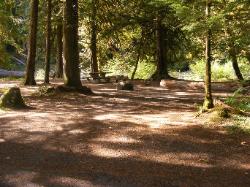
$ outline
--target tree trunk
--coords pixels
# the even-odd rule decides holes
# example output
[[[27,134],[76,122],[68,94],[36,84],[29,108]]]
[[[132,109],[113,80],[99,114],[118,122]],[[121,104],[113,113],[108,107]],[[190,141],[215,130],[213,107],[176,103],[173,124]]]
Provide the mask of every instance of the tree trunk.
[[[97,23],[96,18],[97,10],[97,6],[98,0],[92,0],[92,12],[91,29],[91,71],[94,72],[98,72],[99,70],[98,66],[97,53]]]
[[[236,76],[237,76],[238,80],[244,80],[243,75],[241,73],[240,68],[239,68],[237,59],[236,50],[233,44],[230,46],[229,53],[230,57],[232,61],[232,65]]]
[[[56,77],[59,78],[63,78],[63,56],[62,58],[63,52],[63,40],[62,42],[63,36],[63,29],[62,20],[60,20],[57,26],[56,32],[57,32],[56,36],[57,38],[57,64]]]
[[[141,36],[141,38],[139,44],[138,52],[136,53],[138,53],[137,56],[136,62],[133,72],[131,76],[131,80],[134,80],[135,75],[138,68],[139,63],[141,55],[142,41],[143,40]]]
[[[64,82],[65,86],[78,88],[82,87],[82,85],[80,79],[79,59],[78,42],[78,0],[67,0],[65,1],[64,10],[63,32],[63,51],[65,68],[64,71]]]
[[[163,28],[161,19],[158,16],[157,20],[156,33],[156,53],[157,67],[156,71],[152,77],[154,80],[169,79],[170,77],[168,73],[168,69],[166,57],[166,47],[164,35],[164,28]]]
[[[203,104],[204,109],[209,109],[214,107],[212,95],[211,84],[211,63],[212,59],[211,52],[211,37],[212,33],[210,27],[207,32],[206,41],[206,52],[205,50],[206,66],[205,83],[205,93],[204,106]],[[211,0],[206,0],[206,15],[208,19],[210,17],[211,5]]]
[[[134,80],[135,75],[138,68],[139,63],[140,59],[140,50],[138,50],[138,53],[135,66],[133,72],[131,76],[131,80]]]
[[[27,61],[26,74],[24,84],[27,85],[36,85],[35,76],[35,67],[36,53],[37,35],[38,14],[38,10],[39,0],[32,0],[31,3],[31,11],[30,15],[31,19],[30,20],[29,37],[28,46],[29,44]]]
[[[246,57],[250,65],[250,52],[247,52],[246,55]]]
[[[52,0],[47,0],[47,25],[46,42],[46,51],[45,66],[46,64],[45,71],[45,77],[44,82],[45,84],[49,84],[49,80],[50,66],[51,49],[51,20],[52,4]]]

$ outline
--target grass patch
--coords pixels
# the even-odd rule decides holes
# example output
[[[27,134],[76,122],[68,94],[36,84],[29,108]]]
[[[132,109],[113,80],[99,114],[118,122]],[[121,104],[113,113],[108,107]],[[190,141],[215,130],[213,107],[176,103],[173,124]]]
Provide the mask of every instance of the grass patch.
[[[250,135],[250,118],[248,117],[239,116],[235,116],[232,121],[231,124],[230,126],[230,124],[226,126],[225,127],[227,131],[231,134],[245,134]]]
[[[237,90],[233,95],[233,96],[227,98],[225,102],[228,105],[232,107],[242,111],[245,112],[250,112],[250,97],[248,96],[242,95],[242,93],[244,90],[244,88],[241,88]]]

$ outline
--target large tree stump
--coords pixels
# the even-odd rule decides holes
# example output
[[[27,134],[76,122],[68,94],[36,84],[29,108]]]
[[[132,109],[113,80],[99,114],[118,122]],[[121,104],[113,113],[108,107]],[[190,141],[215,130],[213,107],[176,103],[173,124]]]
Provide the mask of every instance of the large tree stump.
[[[21,93],[20,88],[16,87],[14,87],[9,89],[1,96],[0,101],[0,107],[7,108],[23,108],[28,107],[25,104],[25,103],[21,95]]]

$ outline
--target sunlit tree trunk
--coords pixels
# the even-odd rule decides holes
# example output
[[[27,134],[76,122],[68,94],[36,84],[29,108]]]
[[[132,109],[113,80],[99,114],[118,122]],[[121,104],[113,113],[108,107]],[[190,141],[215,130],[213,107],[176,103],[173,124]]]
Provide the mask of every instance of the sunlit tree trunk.
[[[65,86],[79,88],[82,86],[80,79],[79,59],[78,42],[78,0],[66,0],[64,6],[64,10],[63,31],[63,45],[64,65],[64,82]]]
[[[39,0],[31,0],[31,8],[30,19],[29,38],[28,44],[29,46],[28,50],[27,65],[26,70],[26,74],[24,82],[25,85],[36,85],[35,76],[35,69],[36,53],[37,35],[38,14],[38,12]]]
[[[56,35],[56,39],[57,45],[56,43],[57,49],[57,64],[56,77],[59,78],[63,78],[63,40],[62,42],[63,36],[63,29],[62,20],[59,20],[59,23],[57,24]]]
[[[91,68],[92,72],[97,72],[99,71],[97,55],[97,22],[96,18],[97,10],[97,6],[98,0],[92,0],[92,10],[91,27]]]
[[[212,33],[210,28],[209,28],[206,35],[206,47],[205,54],[206,66],[205,83],[205,96],[204,103],[203,105],[204,109],[209,109],[214,107],[212,95],[211,84],[211,63],[212,59],[211,52],[211,37]],[[211,0],[206,0],[206,14],[207,20],[210,16],[211,6],[212,3]]]
[[[44,83],[49,84],[49,80],[50,66],[51,49],[51,30],[52,32],[51,25],[51,20],[52,4],[52,0],[47,0],[47,23],[46,30],[47,28],[46,39],[46,49],[45,66],[45,76]]]

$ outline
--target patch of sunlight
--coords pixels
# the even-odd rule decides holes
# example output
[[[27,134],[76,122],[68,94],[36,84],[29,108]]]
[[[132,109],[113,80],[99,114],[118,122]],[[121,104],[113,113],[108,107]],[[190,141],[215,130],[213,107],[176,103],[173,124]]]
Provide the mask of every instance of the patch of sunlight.
[[[250,164],[241,164],[241,168],[247,170],[249,170],[250,171]],[[250,173],[250,172],[249,172],[249,173]]]
[[[106,88],[103,88],[98,90],[102,91],[116,91],[116,89]]]
[[[110,98],[109,100],[117,102],[125,103],[130,101],[130,99],[128,98]]]
[[[141,141],[134,139],[134,138],[123,135],[109,135],[108,137],[106,136],[94,139],[93,141],[96,142],[104,142],[119,143],[125,143],[127,144],[138,143]]]
[[[147,152],[144,154],[140,154],[138,155],[139,159],[144,160],[149,160],[155,162],[163,163],[165,164],[169,164],[182,165],[199,167],[204,168],[209,168],[213,167],[212,165],[207,162],[209,162],[209,158],[206,154],[194,153],[188,153],[184,152],[180,153],[175,153],[169,152],[162,154],[163,153]]]
[[[0,143],[4,143],[5,141],[5,139],[1,139],[0,137]]]
[[[49,179],[49,183],[47,183],[52,185],[50,186],[72,186],[76,187],[91,186],[95,186],[91,181],[79,179],[77,178],[66,177],[62,176],[64,177],[54,177]]]
[[[154,129],[161,128],[168,125],[178,125],[183,126],[192,123],[193,117],[189,115],[180,115],[176,117],[176,113],[175,113],[161,112],[163,113],[151,114],[143,114],[139,115],[131,114],[132,115],[126,114],[120,114],[116,113],[108,114],[98,115],[93,118],[96,120],[102,121],[106,120],[108,121],[112,120],[118,122],[128,122],[136,124],[140,124],[148,126]]]
[[[136,152],[132,150],[130,151],[128,150],[114,149],[109,148],[101,146],[101,145],[96,144],[92,144],[91,146],[90,144],[91,150],[91,154],[94,154],[92,155],[108,158],[121,158],[132,157],[136,155]]]
[[[1,83],[0,85],[0,89],[2,89],[14,87],[18,86],[18,84],[14,83]]]
[[[98,115],[93,118],[96,120],[102,121],[105,120],[115,120],[120,118],[120,115],[118,114],[106,114],[102,115]]]
[[[32,186],[38,186],[40,185],[32,181],[40,175],[36,172],[23,170],[17,170],[13,173],[15,174],[9,174],[4,177],[4,180],[6,184],[10,184],[5,186],[27,186],[25,187]]]
[[[67,133],[75,135],[76,134],[85,134],[89,132],[88,130],[79,129],[75,129],[70,131]]]
[[[196,93],[192,92],[191,93],[185,92],[174,92],[174,95],[182,96],[195,95],[200,95],[200,93]]]
[[[5,117],[10,119],[4,124],[10,126],[8,127],[14,130],[32,132],[47,132],[62,131],[64,130],[62,126],[60,125],[58,125],[57,119],[56,117],[49,113],[37,113],[31,112],[27,113],[24,117],[23,113],[19,112],[21,113],[9,113],[5,115]],[[70,121],[67,121],[67,123],[70,123]]]

